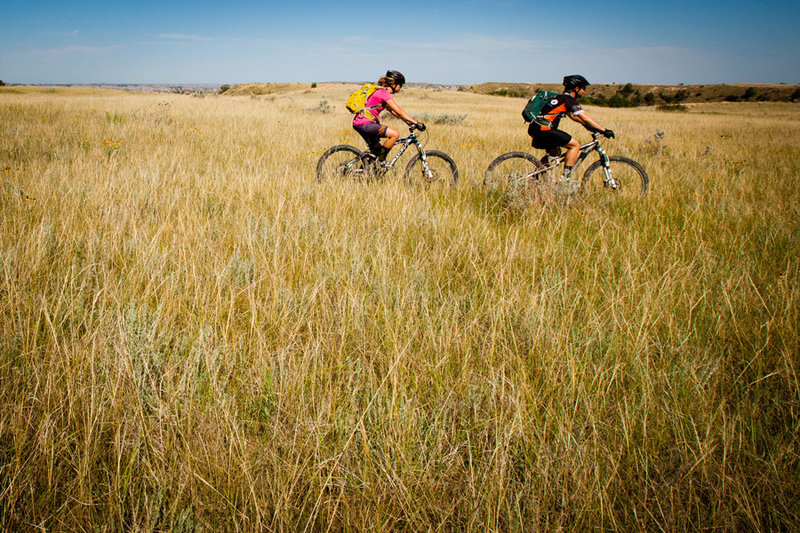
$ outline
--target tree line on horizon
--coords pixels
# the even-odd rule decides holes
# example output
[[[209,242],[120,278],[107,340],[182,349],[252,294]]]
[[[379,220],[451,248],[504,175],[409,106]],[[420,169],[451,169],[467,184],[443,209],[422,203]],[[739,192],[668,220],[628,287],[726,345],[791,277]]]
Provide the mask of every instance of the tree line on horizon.
[[[648,90],[643,93],[641,88],[629,82],[618,88],[611,96],[607,94],[608,89],[601,86],[590,87],[586,94],[582,96],[581,101],[590,105],[617,108],[645,106],[679,106],[690,101],[712,101],[708,91],[703,91],[707,86],[683,87],[674,92],[663,90]],[[800,99],[800,85],[789,95],[783,93],[767,90],[760,90],[752,86],[745,89],[731,86],[712,86],[714,92],[718,93],[724,90],[725,94],[717,99],[722,101],[737,102],[789,101],[796,102]],[[511,88],[501,88],[487,92],[492,95],[514,97],[527,97],[531,96],[527,91]]]

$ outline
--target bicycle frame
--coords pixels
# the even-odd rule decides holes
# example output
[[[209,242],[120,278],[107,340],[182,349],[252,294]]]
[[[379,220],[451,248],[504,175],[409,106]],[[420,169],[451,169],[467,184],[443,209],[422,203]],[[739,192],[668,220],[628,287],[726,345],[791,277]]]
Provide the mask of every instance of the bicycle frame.
[[[618,189],[613,177],[609,162],[609,158],[605,150],[601,147],[598,133],[592,133],[592,141],[580,146],[580,151],[572,172],[579,167],[591,152],[597,152],[602,165],[605,177],[605,183],[614,190]],[[555,158],[544,170],[551,171],[564,162],[565,156],[562,154]]]
[[[394,157],[389,161],[384,163],[385,168],[392,168],[404,153],[412,144],[415,145],[423,156],[423,160],[425,160],[424,155],[424,150],[421,145],[415,134],[413,132],[409,135],[400,139],[395,143],[401,146],[396,151]]]
[[[428,179],[433,179],[433,176],[429,166],[425,150],[414,132],[416,125],[410,125],[410,134],[397,140],[396,143],[399,147],[390,161],[378,164],[378,168],[386,170],[393,168],[399,159],[412,144],[418,149],[425,174]]]

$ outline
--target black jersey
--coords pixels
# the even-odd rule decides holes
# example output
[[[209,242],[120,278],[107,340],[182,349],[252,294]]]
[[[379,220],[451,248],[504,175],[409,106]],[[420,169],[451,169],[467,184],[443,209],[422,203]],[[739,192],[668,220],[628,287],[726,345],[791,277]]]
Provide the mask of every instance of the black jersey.
[[[550,125],[544,125],[536,124],[539,130],[544,131],[549,130],[554,128],[558,128],[561,118],[567,115],[578,115],[583,113],[583,109],[574,97],[569,94],[559,94],[550,100],[542,107],[541,116]]]

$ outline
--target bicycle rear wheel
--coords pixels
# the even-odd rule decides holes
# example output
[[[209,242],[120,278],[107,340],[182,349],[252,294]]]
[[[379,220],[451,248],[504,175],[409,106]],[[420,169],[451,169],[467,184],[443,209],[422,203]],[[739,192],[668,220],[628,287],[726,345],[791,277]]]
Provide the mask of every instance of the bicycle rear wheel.
[[[370,177],[372,168],[364,159],[364,153],[350,145],[337,145],[330,148],[324,152],[318,161],[316,167],[316,176],[318,181],[324,181],[328,179],[340,179],[344,178],[355,179],[365,179]]]
[[[526,189],[536,184],[542,177],[546,169],[536,157],[526,152],[508,152],[497,157],[488,167],[484,179],[484,186],[488,192],[503,192]]]
[[[458,172],[457,167],[453,159],[445,153],[439,151],[431,150],[425,152],[428,165],[431,172],[431,176],[427,176],[422,162],[421,154],[416,154],[409,162],[405,170],[405,175],[406,181],[410,184],[420,183],[428,185],[438,185],[444,187],[454,187],[458,179]]]
[[[612,194],[616,197],[625,197],[635,199],[644,198],[648,192],[649,184],[649,178],[643,167],[637,162],[629,158],[618,156],[609,156],[609,169],[617,188],[613,188],[607,180],[603,168],[602,161],[598,160],[588,167],[584,174],[582,187],[585,192],[590,194],[595,193],[599,194],[603,193]]]

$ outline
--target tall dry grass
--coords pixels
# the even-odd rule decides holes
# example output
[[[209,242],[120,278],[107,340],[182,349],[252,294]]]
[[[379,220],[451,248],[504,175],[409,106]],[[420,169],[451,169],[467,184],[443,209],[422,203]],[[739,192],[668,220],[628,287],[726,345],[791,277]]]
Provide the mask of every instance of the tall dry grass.
[[[450,153],[459,165],[462,180],[450,193],[406,187],[398,175],[379,183],[315,183],[313,167],[321,151],[336,143],[360,144],[342,104],[352,86],[323,85],[313,90],[267,96],[192,96],[30,88],[0,91],[0,472],[0,527],[6,530],[557,530],[791,530],[800,527],[798,332],[800,227],[797,162],[800,155],[800,108],[790,104],[693,105],[688,113],[590,108],[589,112],[619,135],[609,151],[639,160],[651,174],[652,192],[644,203],[592,197],[562,203],[508,204],[486,196],[479,186],[487,164],[503,151],[528,148],[519,100],[418,89],[401,91],[397,101],[413,115],[460,117],[454,125],[429,124],[427,147]]]

